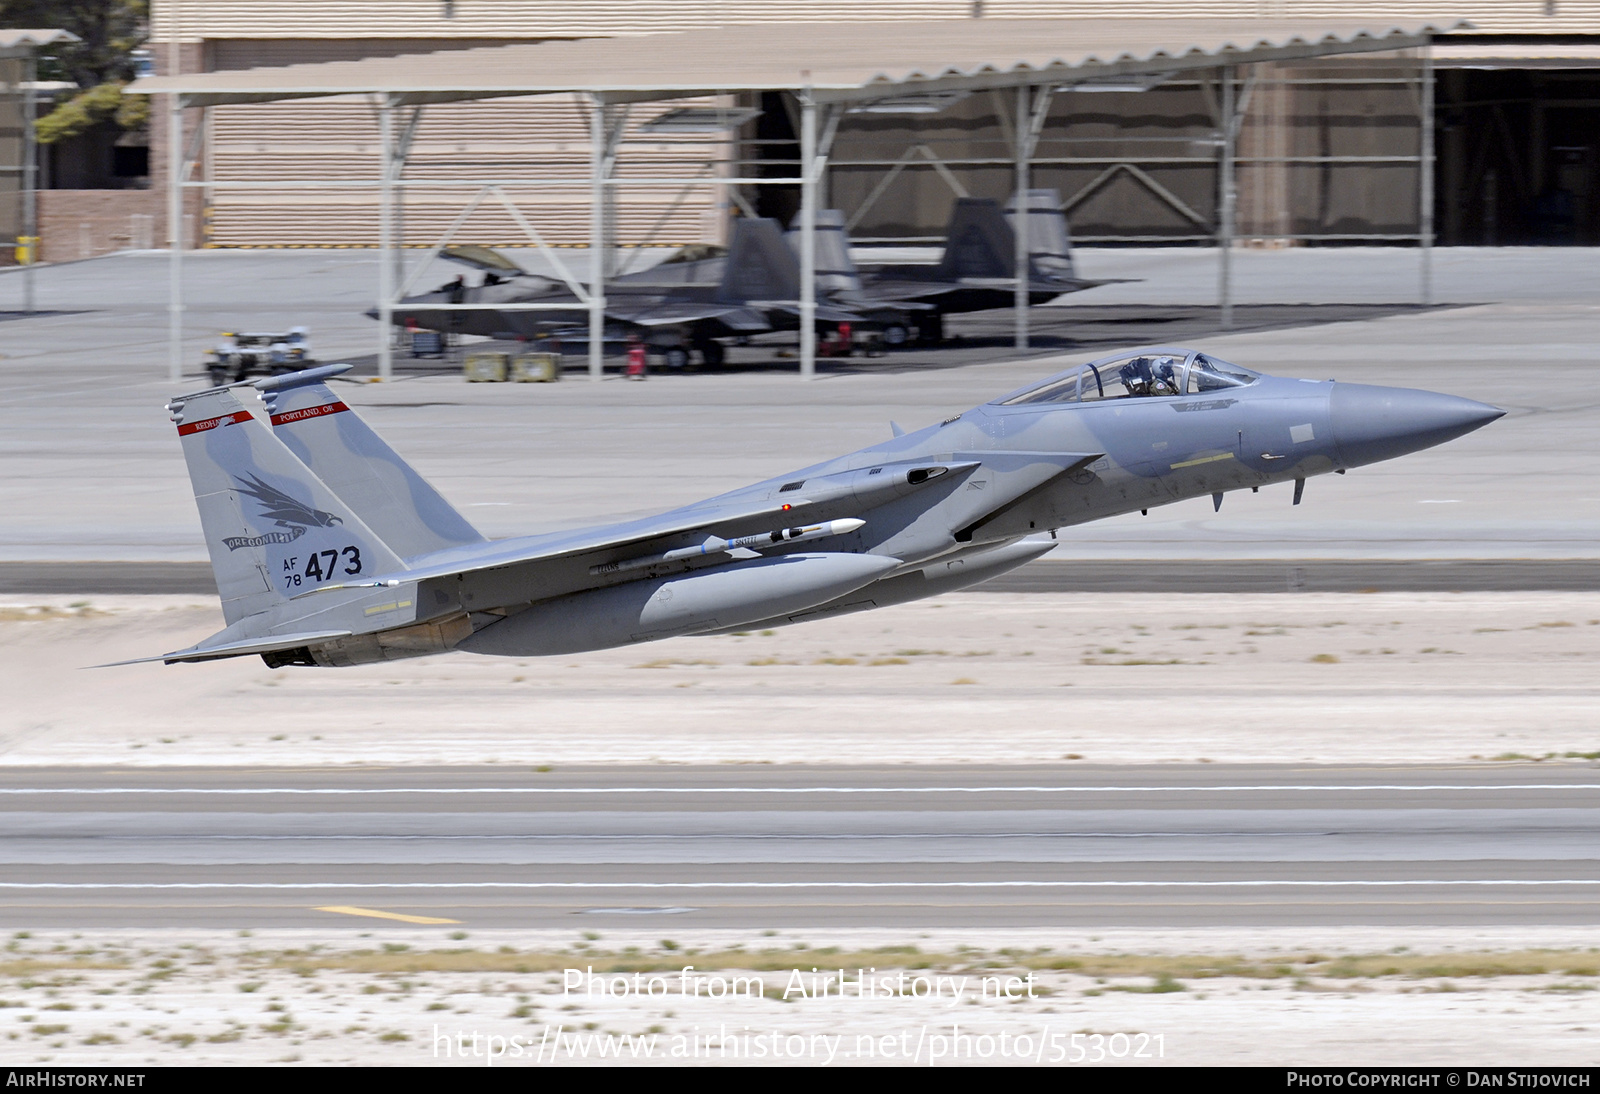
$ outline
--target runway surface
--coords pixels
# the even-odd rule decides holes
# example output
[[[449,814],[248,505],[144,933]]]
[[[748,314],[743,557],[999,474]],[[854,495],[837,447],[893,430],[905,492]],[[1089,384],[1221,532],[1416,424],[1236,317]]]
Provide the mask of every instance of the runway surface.
[[[0,775],[0,926],[22,927],[285,927],[327,925],[333,914],[317,908],[352,906],[485,927],[570,927],[661,919],[694,926],[731,928],[1590,924],[1600,922],[1600,771],[1589,765],[1315,768],[1221,766],[966,768],[660,767],[541,770],[490,767],[328,770],[11,770]]]
[[[1140,559],[1118,562],[1093,560],[1063,561],[1048,558],[976,586],[973,591],[1002,592],[1398,592],[1600,591],[1600,559],[1451,559],[1427,560],[1359,559],[1272,559],[1188,560],[1179,565]],[[216,595],[215,582],[208,562],[0,562],[0,595]]]

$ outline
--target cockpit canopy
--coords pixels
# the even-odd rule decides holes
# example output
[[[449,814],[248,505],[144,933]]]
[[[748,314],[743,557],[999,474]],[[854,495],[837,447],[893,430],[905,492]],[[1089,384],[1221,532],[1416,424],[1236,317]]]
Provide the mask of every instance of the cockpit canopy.
[[[1069,369],[1034,386],[996,401],[1001,406],[1089,402],[1113,399],[1189,395],[1247,386],[1259,379],[1260,374],[1198,351],[1170,348],[1156,348],[1120,354]]]

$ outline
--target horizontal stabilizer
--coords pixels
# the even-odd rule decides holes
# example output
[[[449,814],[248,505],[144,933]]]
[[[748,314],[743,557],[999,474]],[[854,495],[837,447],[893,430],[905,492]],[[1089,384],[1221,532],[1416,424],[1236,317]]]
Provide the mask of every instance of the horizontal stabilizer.
[[[319,631],[248,639],[211,646],[202,643],[193,647],[156,656],[133,659],[89,667],[100,668],[142,663],[159,662],[169,664],[186,662],[190,663],[297,648],[312,643],[351,637],[351,631]]]

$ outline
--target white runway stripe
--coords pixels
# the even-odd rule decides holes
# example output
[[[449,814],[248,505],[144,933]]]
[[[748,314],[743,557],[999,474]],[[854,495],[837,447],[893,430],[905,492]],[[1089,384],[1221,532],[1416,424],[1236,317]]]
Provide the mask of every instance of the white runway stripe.
[[[840,794],[1107,793],[1184,793],[1422,791],[1486,791],[1600,790],[1600,784],[1556,784],[1305,784],[1198,786],[994,786],[870,787],[646,787],[572,788],[544,787],[384,788],[34,788],[0,787],[0,795],[202,795],[225,796],[280,795],[388,795],[406,794],[473,795],[526,794],[535,795],[718,794]]]
[[[104,883],[0,882],[0,890],[359,890],[439,890],[462,889],[568,890],[694,890],[893,889],[1100,888],[1343,888],[1366,887],[1401,888],[1462,886],[1499,887],[1600,886],[1600,878],[1565,879],[1264,880],[1178,881],[1144,880],[1102,880],[1080,881],[1034,880],[886,882],[819,881],[757,882],[497,882],[315,882],[301,883],[233,882]]]

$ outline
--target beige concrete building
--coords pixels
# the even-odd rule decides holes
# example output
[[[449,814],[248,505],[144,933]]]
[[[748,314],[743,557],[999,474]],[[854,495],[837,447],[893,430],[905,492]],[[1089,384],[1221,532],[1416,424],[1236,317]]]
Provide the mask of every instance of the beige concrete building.
[[[665,5],[623,0],[328,0],[153,0],[151,35],[158,71],[213,71],[453,50],[503,43],[644,34],[747,23],[860,22],[874,35],[894,20],[1113,17],[1323,17],[1372,21],[1459,16],[1474,27],[1437,45],[1437,229],[1440,243],[1600,242],[1596,165],[1600,134],[1600,0],[1467,0],[1449,8],[1364,2],[1084,0],[796,0],[787,4],[702,0]],[[1420,58],[1370,55],[1253,68],[1239,141],[1239,234],[1265,242],[1405,241],[1419,232]],[[1143,89],[1057,94],[1038,145],[1033,184],[1058,189],[1079,240],[1209,241],[1218,212],[1217,87],[1202,74]],[[331,190],[286,185],[300,180],[372,181],[379,172],[379,141],[372,104],[358,100],[309,100],[214,107],[206,120],[198,176],[225,185],[191,194],[186,236],[202,246],[371,246],[378,230],[372,190],[353,185]],[[551,243],[587,241],[587,105],[571,95],[429,105],[418,118],[407,177],[464,184],[409,190],[403,215],[408,243],[429,244],[454,221],[484,179],[512,180],[461,224],[458,240],[494,244],[526,242],[509,202]],[[844,210],[857,238],[935,238],[956,194],[1002,198],[1011,191],[1009,113],[1001,94],[978,92],[929,115],[851,114],[841,124],[827,183],[828,202]],[[710,135],[653,133],[647,123],[677,103],[635,108],[618,163],[622,175],[738,171],[778,178],[795,173],[793,105],[782,92],[724,101],[759,113],[723,141]],[[798,198],[791,187],[629,188],[614,210],[618,242],[681,243],[718,238],[731,205],[787,219]],[[516,187],[515,178],[569,175],[574,186]],[[165,156],[157,133],[151,158],[157,199]]]

